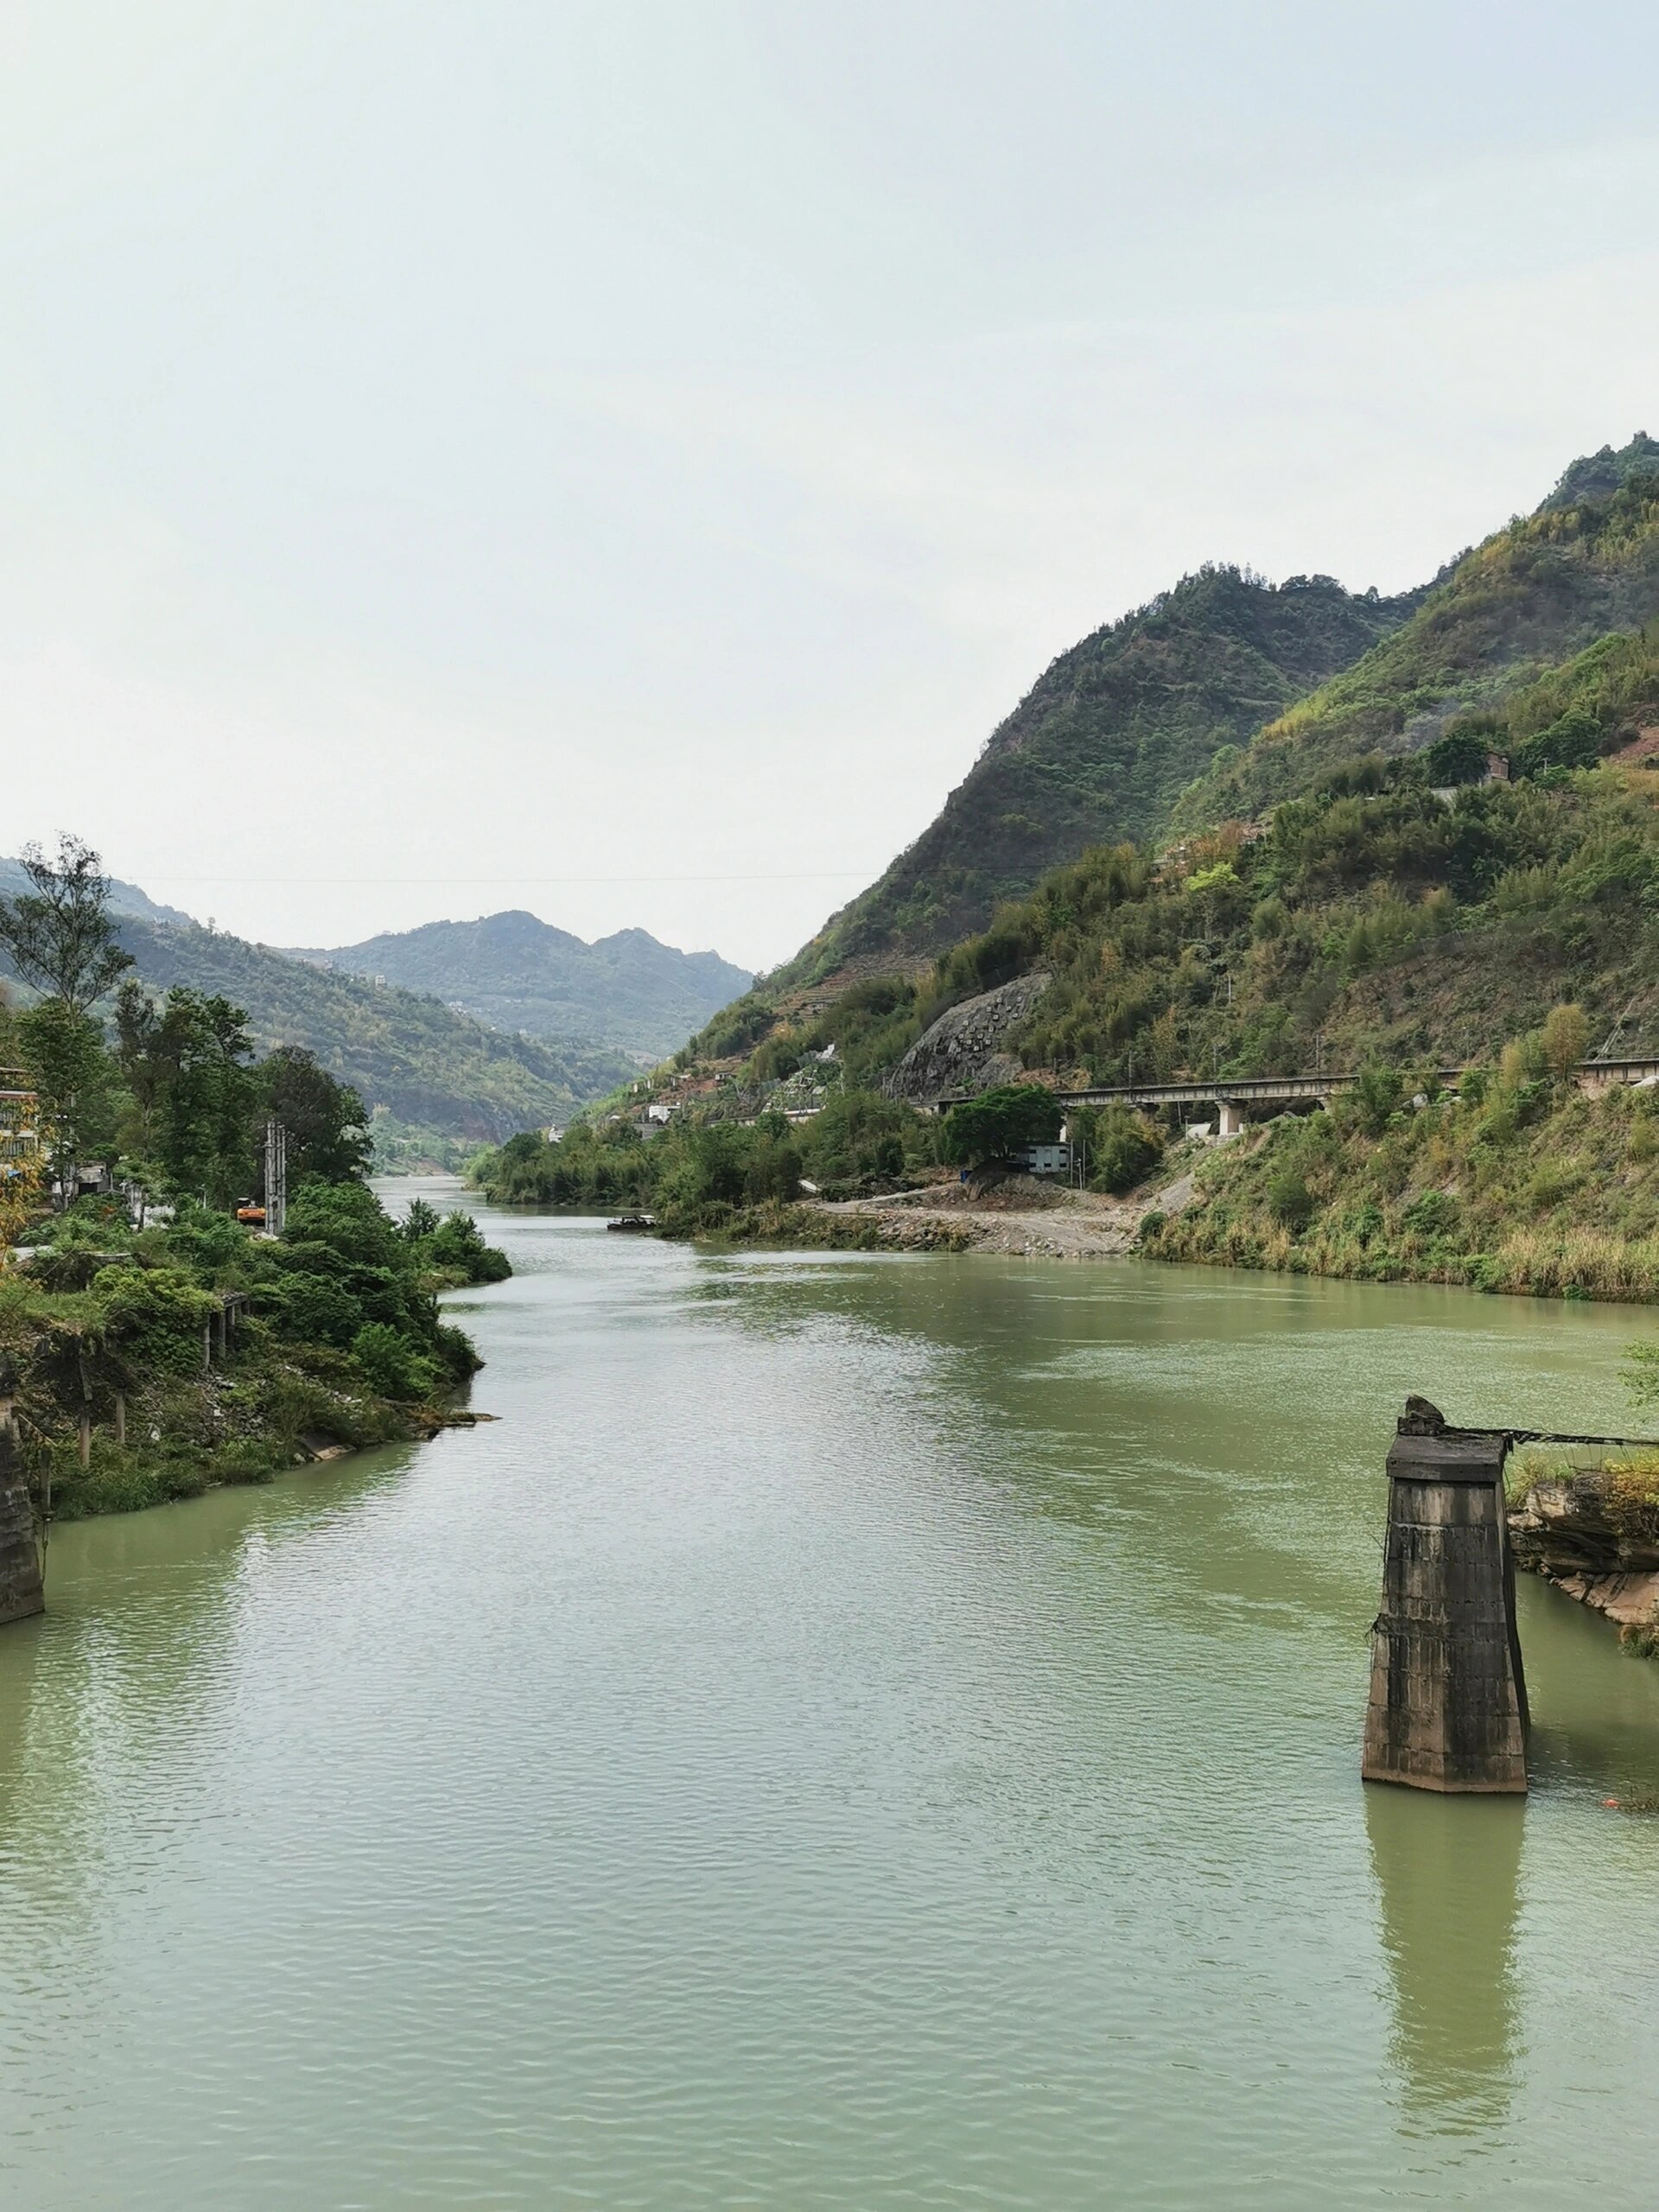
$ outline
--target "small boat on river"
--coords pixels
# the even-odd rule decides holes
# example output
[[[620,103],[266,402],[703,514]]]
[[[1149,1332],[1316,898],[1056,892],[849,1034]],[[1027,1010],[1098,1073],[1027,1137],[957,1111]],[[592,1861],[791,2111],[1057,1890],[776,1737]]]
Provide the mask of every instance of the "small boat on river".
[[[607,1224],[607,1230],[614,1232],[642,1233],[655,1228],[654,1217],[645,1214],[634,1214],[611,1220]]]

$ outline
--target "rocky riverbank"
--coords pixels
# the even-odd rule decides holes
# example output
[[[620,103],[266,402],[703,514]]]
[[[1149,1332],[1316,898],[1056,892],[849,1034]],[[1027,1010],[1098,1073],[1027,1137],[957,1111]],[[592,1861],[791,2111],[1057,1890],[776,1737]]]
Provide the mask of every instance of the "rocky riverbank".
[[[1523,1459],[1510,1484],[1509,1524],[1517,1567],[1541,1574],[1570,1596],[1618,1624],[1624,1640],[1650,1656],[1659,1656],[1659,1454],[1645,1453],[1583,1465],[1559,1458]]]

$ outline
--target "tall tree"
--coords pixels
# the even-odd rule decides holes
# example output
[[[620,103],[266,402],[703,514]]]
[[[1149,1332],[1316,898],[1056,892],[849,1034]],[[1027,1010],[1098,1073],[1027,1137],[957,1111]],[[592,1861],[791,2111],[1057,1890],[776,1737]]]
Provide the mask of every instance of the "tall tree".
[[[96,1023],[57,996],[49,996],[16,1019],[26,1066],[38,1101],[39,1128],[60,1204],[73,1197],[76,1165],[88,1159],[109,1131],[109,1064]]]
[[[252,1052],[244,1011],[225,998],[181,988],[170,990],[150,1047],[157,1071],[156,1151],[175,1190],[198,1194],[212,1205],[226,1205],[251,1191],[254,1173],[254,1130],[257,1097],[257,1080],[249,1065]]]
[[[268,1111],[283,1123],[288,1134],[288,1172],[292,1184],[310,1177],[331,1183],[359,1179],[365,1174],[373,1148],[367,1129],[368,1116],[360,1094],[320,1067],[314,1054],[303,1048],[286,1046],[275,1048],[260,1065]]]
[[[34,890],[0,902],[0,945],[22,980],[62,1004],[72,1016],[83,1016],[133,962],[120,946],[108,910],[109,885],[99,854],[77,838],[60,836],[56,860],[48,860],[37,844],[26,845],[19,858]]]

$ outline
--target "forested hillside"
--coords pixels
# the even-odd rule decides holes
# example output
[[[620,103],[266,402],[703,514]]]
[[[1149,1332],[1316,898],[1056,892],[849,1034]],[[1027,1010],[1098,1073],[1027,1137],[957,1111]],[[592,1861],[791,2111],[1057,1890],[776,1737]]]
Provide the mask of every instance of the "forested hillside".
[[[1275,587],[1231,567],[1209,568],[1060,655],[988,741],[978,760],[922,837],[803,950],[778,979],[785,984],[830,972],[849,957],[935,954],[987,922],[998,902],[1026,893],[1046,869],[1103,839],[1142,839],[1161,830],[1179,792],[1225,746],[1238,746],[1306,691],[1394,631],[1413,609],[1417,594],[1393,600],[1350,593],[1328,576],[1299,577]]]
[[[577,1039],[665,1057],[721,1006],[747,988],[753,977],[712,952],[684,953],[662,944],[642,929],[626,929],[590,944],[524,911],[510,911],[469,922],[440,921],[338,949],[296,950],[289,957],[372,977],[436,996],[496,1028],[550,1040]]]
[[[1422,748],[1455,716],[1494,703],[1605,633],[1637,628],[1659,611],[1659,442],[1640,434],[1626,446],[1575,462],[1535,514],[1509,524],[1462,559],[1395,632],[1260,731],[1240,758],[1224,755],[1182,798],[1173,816],[1175,827],[1200,828],[1232,817],[1253,817],[1280,799],[1310,787],[1340,761],[1370,750],[1403,754]]]
[[[496,1140],[515,1129],[556,1120],[638,1072],[638,1058],[619,1051],[574,1045],[556,1046],[494,1032],[432,998],[338,971],[317,969],[221,932],[161,925],[123,915],[118,933],[144,982],[160,990],[178,983],[225,996],[248,1012],[250,1033],[261,1052],[282,1043],[304,1046],[335,1077],[352,1084],[371,1107],[384,1106],[402,1122],[461,1139]]]
[[[845,1068],[876,1081],[950,1007],[1027,973],[1052,977],[1007,1042],[1028,1068],[1084,1083],[1354,1065],[1376,1056],[1396,1065],[1447,1065],[1486,1058],[1565,998],[1584,1006],[1598,1043],[1615,1034],[1624,1049],[1659,1050],[1659,619],[1637,635],[1613,634],[1514,695],[1505,709],[1453,726],[1428,753],[1407,759],[1367,754],[1340,764],[1310,795],[1280,805],[1262,835],[1236,822],[1184,842],[1160,858],[1128,843],[1096,849],[1002,910],[992,928],[954,948],[922,978],[869,979],[812,1014],[776,1022],[751,1055],[750,1077],[784,1076],[832,1040]],[[1489,751],[1507,759],[1513,780],[1481,782]]]

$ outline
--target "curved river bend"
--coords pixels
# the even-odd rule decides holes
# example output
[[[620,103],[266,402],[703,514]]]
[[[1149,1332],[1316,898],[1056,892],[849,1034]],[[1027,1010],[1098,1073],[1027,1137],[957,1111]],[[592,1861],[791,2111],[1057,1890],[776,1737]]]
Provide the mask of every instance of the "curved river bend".
[[[16,2212],[391,2208],[1133,2208],[1646,2204],[1659,2141],[1659,1821],[1600,1802],[1659,1802],[1659,1669],[1622,1656],[1606,1627],[1541,1586],[1522,1587],[1522,1630],[1535,1719],[1531,1800],[1458,1802],[1361,1787],[1357,1770],[1390,1422],[1409,1388],[1465,1418],[1589,1427],[1627,1419],[1616,1370],[1639,1314],[1215,1273],[942,1258],[708,1257],[568,1218],[493,1216],[519,1274],[461,1302],[489,1361],[475,1397],[501,1424],[54,1537],[49,1617],[0,1637],[0,2199]]]

